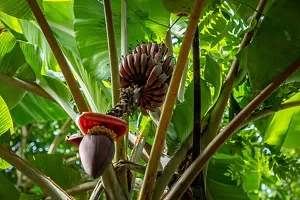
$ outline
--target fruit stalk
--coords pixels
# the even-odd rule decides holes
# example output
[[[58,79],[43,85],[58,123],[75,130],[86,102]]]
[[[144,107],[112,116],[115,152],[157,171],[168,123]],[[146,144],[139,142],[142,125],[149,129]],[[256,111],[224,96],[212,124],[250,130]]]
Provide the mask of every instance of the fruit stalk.
[[[120,91],[120,101],[112,108],[105,114],[117,117],[121,117],[125,114],[129,115],[134,113],[134,112],[137,108],[136,98],[138,95],[138,89],[134,90],[132,87],[129,87],[125,88],[121,88]]]

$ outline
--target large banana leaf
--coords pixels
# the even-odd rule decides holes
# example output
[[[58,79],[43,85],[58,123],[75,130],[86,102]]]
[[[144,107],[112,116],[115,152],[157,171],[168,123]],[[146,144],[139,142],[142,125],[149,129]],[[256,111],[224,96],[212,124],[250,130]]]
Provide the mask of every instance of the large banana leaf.
[[[65,0],[63,1],[44,1],[43,3],[44,11],[47,21],[51,27],[52,31],[63,46],[73,51],[77,55],[79,54],[77,48],[77,46],[75,38],[74,25],[73,1],[71,0]]]
[[[6,75],[11,76],[15,75],[16,71],[25,63],[24,57],[21,50],[19,45],[13,35],[9,32],[3,32],[0,36],[0,73]],[[25,94],[27,92],[21,89],[15,89],[13,93],[12,94],[13,87],[3,83],[0,80],[0,95],[4,98],[7,103],[7,104],[10,109],[14,107],[23,97]],[[16,77],[23,79],[24,73],[23,74],[23,75]]]
[[[299,39],[300,35],[300,27],[296,19],[300,19],[300,1],[294,1],[283,0],[274,2],[264,17],[264,19],[258,31],[250,45],[249,45],[243,50],[239,56],[241,67],[248,69],[250,81],[254,92],[259,92],[282,73],[297,59],[299,59],[300,51]]]
[[[73,101],[71,93],[68,87],[62,82],[55,75],[48,73],[53,71],[49,70],[42,70],[45,63],[42,59],[43,55],[43,51],[35,45],[29,44],[30,43],[21,42],[21,47],[24,55],[25,55],[27,63],[31,66],[31,68],[38,79],[40,83],[41,88],[42,88],[52,96],[70,116],[75,120],[76,115],[73,110]],[[25,106],[31,107],[30,101],[23,101],[29,103],[28,105],[24,104],[22,105]],[[43,75],[42,71],[46,71],[50,76]],[[40,120],[45,121],[50,119],[47,117],[43,120],[38,117]],[[60,114],[62,110],[57,108],[58,114]],[[66,115],[60,115],[62,119],[66,118]],[[45,100],[50,105],[46,107],[51,107],[51,103]],[[46,108],[45,107],[37,108],[42,110]],[[39,104],[35,104],[35,106],[39,107]]]
[[[73,26],[74,19],[73,12],[73,1],[44,1],[44,13],[55,35],[61,43],[63,49],[79,83],[92,109],[97,112],[105,112],[110,107],[111,101],[110,97],[111,95],[107,88],[103,84],[100,79],[97,81],[94,76],[85,70],[79,58],[75,40]],[[43,83],[44,89],[49,89],[44,86],[45,82],[41,75],[47,75],[57,79],[63,80],[56,61],[46,40],[43,34],[36,24],[36,23],[19,20],[18,21],[22,26],[22,31],[28,43],[21,42],[21,48],[26,56],[26,60],[31,66],[38,79]],[[6,17],[5,19],[10,22],[12,17]],[[57,10],[53,15],[53,9]],[[16,28],[13,25],[12,28]],[[69,92],[65,93],[69,95]]]
[[[0,11],[2,11],[10,15],[15,17],[29,20],[34,19],[34,16],[26,0],[0,0]],[[43,0],[37,0],[38,4],[41,5],[42,1]]]
[[[95,76],[100,79],[107,79],[109,76],[109,60],[104,12],[103,4],[96,0],[75,0],[74,3],[75,25],[75,31],[77,44],[83,64],[86,69],[90,74]],[[141,41],[142,40],[146,41],[154,39],[155,40],[164,39],[169,21],[169,15],[163,8],[159,0],[140,1],[136,0],[127,1],[127,29],[128,33],[127,37],[128,47],[131,45],[135,46],[137,44],[137,40]],[[120,5],[121,1],[112,1],[113,13],[113,19],[118,50],[120,50],[120,26],[121,12]]]
[[[25,125],[29,123],[36,122],[44,122],[56,120],[63,120],[68,118],[68,116],[64,110],[57,104],[36,95],[30,94],[32,93],[27,93],[24,97],[11,111],[12,116],[14,121],[16,125]]]
[[[185,95],[185,100],[181,103],[178,104],[174,110],[171,121],[174,126],[175,132],[176,132],[177,138],[174,138],[174,134],[173,136],[171,131],[167,136],[167,141],[168,149],[173,149],[175,148],[169,145],[176,145],[173,141],[174,139],[178,139],[181,145],[191,133],[192,133],[194,121],[194,86],[191,82],[187,88]],[[208,87],[206,82],[202,79],[201,80],[201,116],[203,117],[211,105],[212,104],[211,93],[209,87]]]
[[[212,57],[208,56],[206,56],[206,64],[204,72],[204,76],[205,80],[212,84],[214,88],[214,94],[213,101],[216,101],[220,93],[222,85],[222,70],[221,68],[216,61]]]
[[[92,111],[95,112],[105,113],[111,106],[111,93],[107,87],[103,84],[101,80],[97,81],[95,77],[89,74],[83,66],[79,59],[70,51],[65,48],[64,47],[64,51],[68,58],[70,65],[74,70],[74,74],[78,82],[81,87],[84,94],[90,106]]]

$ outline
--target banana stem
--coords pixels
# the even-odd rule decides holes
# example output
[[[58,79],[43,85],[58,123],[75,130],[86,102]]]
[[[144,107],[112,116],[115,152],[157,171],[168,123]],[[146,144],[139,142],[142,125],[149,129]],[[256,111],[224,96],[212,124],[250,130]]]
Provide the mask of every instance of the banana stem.
[[[171,119],[171,115],[176,98],[181,78],[188,56],[189,51],[194,35],[202,9],[204,4],[204,0],[196,0],[194,6],[193,11],[191,14],[190,19],[183,42],[180,51],[177,64],[172,76],[170,87],[168,92],[158,127],[155,136],[155,140],[151,152],[150,159],[148,164],[141,191],[138,199],[141,200],[152,199],[153,191],[160,159],[164,145],[166,132]]]
[[[126,2],[125,0],[121,0],[121,55],[126,55],[127,43],[127,29]],[[128,137],[128,131],[123,138],[117,141],[115,146],[116,146],[115,158],[114,159],[115,161],[124,160],[127,158]],[[123,170],[121,173],[118,173],[118,177],[122,186],[124,191],[126,192],[127,196],[129,195],[128,188],[128,183],[127,170]],[[124,120],[128,122],[128,116],[123,117],[123,121]]]
[[[28,3],[31,8],[32,11],[35,16],[37,21],[41,28],[49,44],[58,63],[71,91],[79,111],[81,112],[85,112],[89,110],[87,105],[78,87],[74,77],[63,53],[59,46],[57,41],[54,36],[48,23],[47,22],[45,17],[36,1],[37,0],[27,0]]]
[[[8,84],[17,88],[21,88],[26,90],[30,92],[45,98],[55,103],[57,103],[53,97],[49,95],[46,91],[42,89],[39,85],[26,82],[20,79],[11,77],[5,74],[1,74],[0,72],[0,82],[2,82]]]
[[[105,16],[107,32],[108,47],[109,51],[110,69],[111,75],[112,93],[112,97],[113,105],[117,104],[119,100],[119,95],[120,81],[119,77],[118,60],[116,44],[114,30],[112,15],[112,12],[110,0],[105,0],[103,1],[104,5]]]
[[[110,62],[110,66],[112,85],[112,97],[113,105],[117,104],[119,100],[119,89],[120,85],[118,65],[118,61],[116,45],[114,31],[111,4],[110,0],[103,0],[104,6],[105,18],[106,22],[107,34],[109,54]],[[112,164],[110,164],[108,168],[102,176],[103,184],[104,188],[106,192],[107,198],[112,199],[127,199],[126,194],[121,186]],[[93,193],[98,194],[102,187],[95,187]]]

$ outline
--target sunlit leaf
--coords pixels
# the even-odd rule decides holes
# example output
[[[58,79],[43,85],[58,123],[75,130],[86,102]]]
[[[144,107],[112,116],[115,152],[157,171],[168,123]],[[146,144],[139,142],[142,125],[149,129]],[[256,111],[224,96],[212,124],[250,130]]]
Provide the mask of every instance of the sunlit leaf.
[[[267,123],[265,127],[265,132],[261,133],[264,134],[264,140],[268,143],[274,145],[279,149],[282,147],[287,148],[298,148],[300,144],[300,135],[298,134],[300,131],[300,126],[299,122],[300,118],[300,109],[299,107],[296,107],[288,109],[279,112],[268,118],[268,119]],[[285,103],[293,101],[299,101],[300,99],[300,93],[298,93],[287,101]]]
[[[9,130],[11,134],[14,132],[12,119],[11,118],[9,110],[5,102],[1,96],[0,97],[0,114],[1,112],[0,119],[0,136]]]
[[[0,11],[2,11],[8,14],[9,15],[19,18],[30,20],[34,19],[34,16],[26,0],[1,0],[0,3]],[[38,0],[37,2],[41,5],[42,0]]]
[[[14,122],[19,125],[25,125],[29,123],[36,122],[46,122],[56,120],[60,120],[67,119],[68,115],[67,114],[59,105],[43,98],[32,94],[28,92],[25,96],[15,108],[11,111]]]
[[[74,25],[74,24],[73,1],[69,1],[63,0],[65,1],[43,1],[44,13],[49,24],[52,30],[57,38],[61,43],[66,48],[70,49],[78,55],[79,54],[77,50],[75,38]]]
[[[217,99],[220,93],[222,84],[222,70],[218,63],[211,57],[210,56],[206,56],[206,64],[204,72],[204,76],[205,80],[212,84],[214,87],[214,98],[213,96],[214,101]]]
[[[300,1],[291,1],[284,0],[280,1],[275,1],[266,14],[262,23],[258,31],[250,45],[249,45],[243,50],[239,56],[241,66],[248,69],[250,81],[253,91],[257,93],[278,77],[282,73],[296,60],[299,58],[300,52],[299,38],[300,36],[300,28],[294,19],[300,18],[300,14],[299,10],[300,6]],[[284,7],[284,12],[281,11]]]
[[[95,76],[93,76],[87,72],[78,58],[73,55],[75,54],[65,48],[64,51],[68,58],[70,65],[74,70],[74,74],[78,82],[82,89],[83,93],[85,96],[90,106],[92,111],[95,112],[105,113],[111,106],[111,94],[109,90],[103,83],[101,80],[97,81],[96,80]]]
[[[10,115],[9,110],[5,102],[1,96],[0,97],[0,139],[2,140],[0,143],[1,143],[6,146],[9,144],[9,140],[8,142],[7,139],[11,139],[6,135],[9,134],[9,135],[14,133],[14,131],[12,119]],[[0,169],[5,169],[11,166],[10,165],[2,159],[0,157]],[[1,172],[0,174],[1,176]],[[1,182],[0,184],[1,186]]]

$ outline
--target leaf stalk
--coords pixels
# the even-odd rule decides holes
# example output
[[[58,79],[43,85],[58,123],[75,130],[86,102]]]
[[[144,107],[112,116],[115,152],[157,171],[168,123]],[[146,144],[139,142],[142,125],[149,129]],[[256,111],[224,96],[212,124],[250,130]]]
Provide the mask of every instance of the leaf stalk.
[[[204,3],[204,1],[200,0],[196,0],[194,6],[192,13],[191,13],[189,22],[184,39],[182,45],[180,49],[178,60],[175,70],[173,73],[171,81],[170,86],[163,109],[158,128],[157,129],[153,146],[152,148],[149,162],[147,166],[146,172],[139,197],[138,199],[141,200],[152,199],[152,196],[155,182],[158,168],[160,162],[160,158],[164,145],[165,139],[165,135],[170,121],[173,108],[176,98],[180,82],[182,75],[188,56],[189,51],[194,35],[198,22]]]
[[[54,182],[49,178],[43,174],[37,169],[32,166],[25,160],[15,154],[14,152],[7,149],[4,146],[0,145],[0,157],[2,158],[12,165],[35,183],[39,185],[45,193],[49,195],[52,199],[74,199],[74,198],[70,196]]]
[[[180,198],[189,186],[206,164],[213,155],[221,146],[238,128],[250,115],[255,109],[275,91],[277,87],[278,87],[291,75],[300,68],[300,57],[282,74],[273,82],[270,84],[247,105],[227,126],[214,138],[197,158],[188,168],[183,174],[180,179],[176,182],[168,194],[165,199],[168,200]]]
[[[58,63],[64,76],[73,96],[79,111],[84,112],[89,110],[87,105],[78,87],[77,88],[77,83],[65,58],[62,51],[59,46],[57,41],[54,36],[48,23],[47,22],[45,17],[36,1],[37,0],[27,0],[28,3],[31,8],[32,11],[35,16],[37,21],[41,28],[49,44]]]

